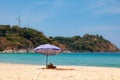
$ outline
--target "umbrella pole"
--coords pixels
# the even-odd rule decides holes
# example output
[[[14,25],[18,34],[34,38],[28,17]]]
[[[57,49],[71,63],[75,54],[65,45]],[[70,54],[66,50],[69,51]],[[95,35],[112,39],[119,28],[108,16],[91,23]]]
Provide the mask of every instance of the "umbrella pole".
[[[46,50],[47,55],[46,53],[46,67],[47,69],[48,57],[48,52]]]

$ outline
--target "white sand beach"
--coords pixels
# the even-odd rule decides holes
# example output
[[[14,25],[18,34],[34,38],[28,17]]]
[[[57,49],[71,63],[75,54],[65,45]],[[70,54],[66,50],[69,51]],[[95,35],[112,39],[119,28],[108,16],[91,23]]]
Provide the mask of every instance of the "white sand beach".
[[[96,67],[80,66],[57,66],[58,69],[42,69],[46,67],[45,66],[33,65],[16,64],[10,64],[0,63],[0,80],[120,80],[120,68],[116,68],[100,67]]]

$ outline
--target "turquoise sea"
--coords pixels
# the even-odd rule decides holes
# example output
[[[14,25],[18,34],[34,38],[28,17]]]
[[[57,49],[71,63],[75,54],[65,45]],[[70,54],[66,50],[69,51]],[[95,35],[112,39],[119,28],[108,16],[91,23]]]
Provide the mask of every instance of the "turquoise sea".
[[[63,53],[52,56],[47,57],[49,58],[49,63],[51,62],[55,65],[63,65],[72,66],[70,65],[75,66],[93,66],[108,67],[116,67],[120,68],[120,52],[115,52],[107,53],[103,52],[105,53],[91,53],[85,52],[87,53]],[[0,63],[10,63],[25,64],[43,65],[45,65],[46,57],[46,55],[29,53],[26,53],[22,54],[0,54]]]

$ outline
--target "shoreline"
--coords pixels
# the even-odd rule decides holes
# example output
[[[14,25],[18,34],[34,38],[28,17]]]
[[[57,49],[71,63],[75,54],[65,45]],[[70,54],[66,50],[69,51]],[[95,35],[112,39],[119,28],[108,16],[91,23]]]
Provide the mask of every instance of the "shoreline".
[[[0,51],[0,54],[10,54],[8,53],[12,54],[11,53],[15,54],[19,54],[24,53],[22,54],[27,53],[34,53],[32,54],[36,53],[32,50],[34,49],[32,49],[28,51],[25,50],[25,49],[21,49],[16,51],[8,50]],[[120,50],[118,51],[105,51],[95,52],[97,51],[89,52],[90,53],[110,53],[114,52],[119,53],[120,51]],[[75,53],[85,53],[89,51],[82,52],[78,52],[70,51],[63,51],[62,53],[68,54]]]
[[[57,66],[58,70],[56,69],[42,69],[45,68],[45,65],[38,65],[20,64],[4,63],[0,63],[0,80],[119,80],[120,78],[120,68],[103,67],[99,67],[85,66]]]
[[[65,66],[70,67],[97,67],[100,68],[98,67],[103,68],[119,68],[120,70],[120,67],[107,66],[95,66],[83,65],[55,65],[53,66],[60,67],[58,66],[63,67],[67,67]],[[37,66],[41,66],[46,67],[46,65],[44,64],[30,64],[24,63],[26,64],[22,63],[9,63],[5,62],[7,63],[2,62],[4,63],[0,62],[0,64],[7,64],[20,65],[28,65]]]

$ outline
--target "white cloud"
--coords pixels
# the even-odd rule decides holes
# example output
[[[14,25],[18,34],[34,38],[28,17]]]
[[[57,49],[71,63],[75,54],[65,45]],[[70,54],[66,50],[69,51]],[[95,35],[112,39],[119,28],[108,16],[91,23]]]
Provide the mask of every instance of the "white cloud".
[[[106,0],[96,0],[96,1],[91,3],[90,6],[90,8],[94,9],[99,8],[106,5]]]
[[[61,7],[68,6],[70,6],[75,5],[73,3],[65,1],[66,0],[55,0],[54,2],[54,6]]]
[[[43,5],[41,6],[45,5],[49,5],[50,8],[51,6],[54,7],[52,6],[57,7],[69,6],[73,4],[68,2],[67,2],[64,0],[52,0],[50,1],[39,1],[34,3],[35,6],[39,6]]]
[[[117,0],[98,0],[92,4],[91,9],[92,10],[94,15],[103,14],[120,14],[120,2]],[[94,4],[94,5],[93,6],[93,4]]]
[[[38,1],[40,2],[35,2],[36,5],[46,5],[51,4],[47,1]]]
[[[108,7],[98,10],[95,12],[93,13],[97,15],[98,14],[120,14],[120,7]]]

